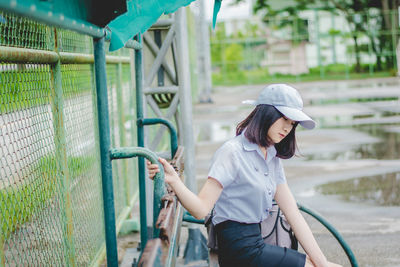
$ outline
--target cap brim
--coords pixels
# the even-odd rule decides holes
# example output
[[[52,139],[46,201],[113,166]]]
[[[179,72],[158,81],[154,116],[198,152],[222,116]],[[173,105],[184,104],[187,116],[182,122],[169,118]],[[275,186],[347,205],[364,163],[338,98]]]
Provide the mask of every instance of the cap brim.
[[[243,103],[241,104],[255,105],[257,105],[257,101],[253,100],[245,100],[241,102]]]
[[[302,111],[300,110],[284,106],[275,106],[275,108],[288,118],[295,121],[298,121],[300,125],[304,127],[304,128],[311,129],[315,128],[315,121],[314,121],[307,115]]]

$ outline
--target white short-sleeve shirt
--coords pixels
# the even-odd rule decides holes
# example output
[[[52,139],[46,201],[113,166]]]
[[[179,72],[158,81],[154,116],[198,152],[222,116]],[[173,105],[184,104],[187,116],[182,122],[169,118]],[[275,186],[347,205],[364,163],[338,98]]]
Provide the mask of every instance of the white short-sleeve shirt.
[[[223,187],[222,193],[216,203],[214,210],[213,223],[217,224],[227,220],[231,220],[243,223],[258,223],[265,219],[268,215],[268,211],[272,206],[272,201],[274,197],[277,185],[286,182],[285,176],[280,158],[276,157],[276,150],[274,146],[267,147],[267,159],[265,159],[258,145],[251,142],[245,137],[243,133],[228,141],[221,146],[214,155],[208,176],[217,180]]]

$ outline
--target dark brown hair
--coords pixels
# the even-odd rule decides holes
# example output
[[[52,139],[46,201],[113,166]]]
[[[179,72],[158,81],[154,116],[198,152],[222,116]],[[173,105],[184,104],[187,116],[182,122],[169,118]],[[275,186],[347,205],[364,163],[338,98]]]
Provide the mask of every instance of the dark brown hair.
[[[239,135],[245,130],[244,136],[251,142],[259,145],[265,147],[272,145],[274,145],[268,137],[268,131],[271,126],[275,121],[284,116],[283,114],[279,112],[276,108],[270,105],[260,104],[242,121],[237,125],[236,130],[236,135]],[[297,147],[296,143],[295,134],[295,130],[298,124],[297,121],[296,123],[290,132],[280,143],[274,144],[277,151],[277,155],[279,158],[286,159],[291,158],[295,153]]]

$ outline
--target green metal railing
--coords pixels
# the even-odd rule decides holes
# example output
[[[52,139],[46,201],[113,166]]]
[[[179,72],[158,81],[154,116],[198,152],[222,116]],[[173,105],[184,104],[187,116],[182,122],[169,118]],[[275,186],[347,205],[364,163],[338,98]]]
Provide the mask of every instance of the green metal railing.
[[[123,222],[130,212],[136,199],[140,197],[141,247],[147,243],[144,157],[158,163],[156,154],[143,148],[143,125],[164,124],[170,130],[171,159],[177,151],[177,133],[172,123],[163,119],[143,119],[143,82],[142,47],[140,34],[124,46],[135,49],[137,127],[137,135],[131,122],[131,130],[126,129],[126,121],[136,119],[130,112],[135,104],[129,68],[131,61],[126,52],[107,54],[107,39],[111,38],[109,31],[86,22],[72,19],[50,12],[44,12],[29,1],[0,1],[0,83],[2,87],[0,96],[0,266],[29,265],[34,264],[64,266],[98,266],[106,253],[108,266],[118,266],[118,257],[116,236]],[[154,186],[154,226],[161,207],[161,197],[166,193],[162,173],[156,176]],[[127,158],[138,157],[138,167],[135,162]],[[153,228],[153,236],[158,235],[158,229]],[[139,168],[138,180],[133,176]],[[171,242],[176,243],[176,235]]]
[[[305,206],[299,203],[297,203],[299,210],[300,210],[308,214],[314,218],[322,224],[332,234],[339,243],[345,252],[350,262],[352,267],[358,267],[358,264],[354,254],[351,249],[350,247],[338,231],[322,216],[308,207]]]
[[[148,149],[141,147],[126,147],[122,148],[115,148],[110,150],[110,156],[111,160],[119,159],[123,159],[135,157],[140,157],[147,158],[151,163],[159,165],[160,172],[156,174],[153,180],[154,182],[154,188],[153,211],[153,237],[158,237],[159,231],[156,227],[156,222],[161,209],[161,205],[162,203],[161,198],[165,195],[166,191],[164,180],[164,171],[162,166],[159,162],[156,154]],[[141,228],[146,225],[146,221],[141,218]]]
[[[138,195],[136,176],[132,176],[137,168],[134,160],[100,165],[101,151],[107,154],[106,158],[109,162],[109,148],[124,145],[136,145],[136,132],[123,127],[128,118],[135,119],[129,112],[134,107],[135,101],[131,101],[130,58],[119,54],[106,55],[104,38],[96,39],[93,44],[91,37],[67,30],[65,22],[60,25],[63,29],[54,28],[23,17],[0,11],[1,20],[0,27],[0,248],[0,266],[50,265],[55,266],[80,266],[97,265],[102,261],[107,243],[107,258],[117,264],[116,249],[116,233],[131,209]],[[112,108],[102,109],[105,103],[97,99],[104,91]],[[110,133],[108,150],[100,138],[107,129]],[[112,166],[113,178],[102,179],[101,169],[108,171]],[[131,41],[130,47],[140,48],[139,43]],[[113,119],[112,127],[105,119],[108,115]],[[97,112],[98,106],[102,113]],[[1,2],[0,8],[4,10]],[[109,197],[115,195],[115,199]]]
[[[170,135],[171,158],[171,160],[174,156],[177,150],[178,146],[178,141],[177,132],[173,124],[169,121],[165,119],[159,118],[147,118],[145,119],[138,119],[137,124],[141,126],[148,125],[162,124],[168,127]]]

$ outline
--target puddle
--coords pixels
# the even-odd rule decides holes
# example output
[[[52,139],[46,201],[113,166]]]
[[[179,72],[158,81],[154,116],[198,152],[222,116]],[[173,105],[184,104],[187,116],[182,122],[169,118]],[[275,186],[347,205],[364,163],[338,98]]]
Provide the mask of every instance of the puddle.
[[[377,125],[366,125],[364,126],[358,127],[360,131],[366,132],[372,136],[379,137],[383,142],[372,144],[366,144],[359,147],[356,151],[361,158],[370,158],[382,160],[393,159],[400,159],[400,133],[392,130],[395,128],[384,127]]]
[[[392,127],[377,125],[364,125],[355,127],[353,128],[357,130],[366,133],[371,136],[379,138],[380,142],[374,142],[357,145],[347,145],[338,151],[329,152],[329,149],[322,151],[303,155],[306,161],[317,160],[335,160],[374,159],[383,160],[400,159],[400,126],[390,126]],[[198,141],[221,142],[229,139],[235,135],[236,125],[234,125],[230,122],[210,122],[206,123],[198,124]]]
[[[337,151],[333,152],[323,151],[304,156],[307,161],[314,160],[343,160],[366,159],[391,160],[396,159],[400,159],[400,133],[396,131],[375,125],[374,125],[370,127],[363,127],[363,129],[359,129],[360,131],[365,132],[374,137],[380,138],[381,142],[369,143],[358,145],[348,146],[341,151]]]
[[[388,173],[388,174],[366,177],[362,177],[348,180],[329,183],[323,185],[317,186],[317,191],[323,194],[330,195],[339,195],[344,201],[363,202],[385,206],[400,206],[400,173]]]
[[[352,89],[376,88],[395,87],[396,87],[400,85],[399,80],[395,79],[391,79],[393,80],[385,80],[377,81],[369,80],[365,82],[355,81],[338,81],[332,82],[329,84],[323,84],[323,86],[320,85],[316,86],[310,86],[309,89],[313,91],[317,91],[317,92],[321,91],[321,88],[326,91],[343,91],[345,92]]]

